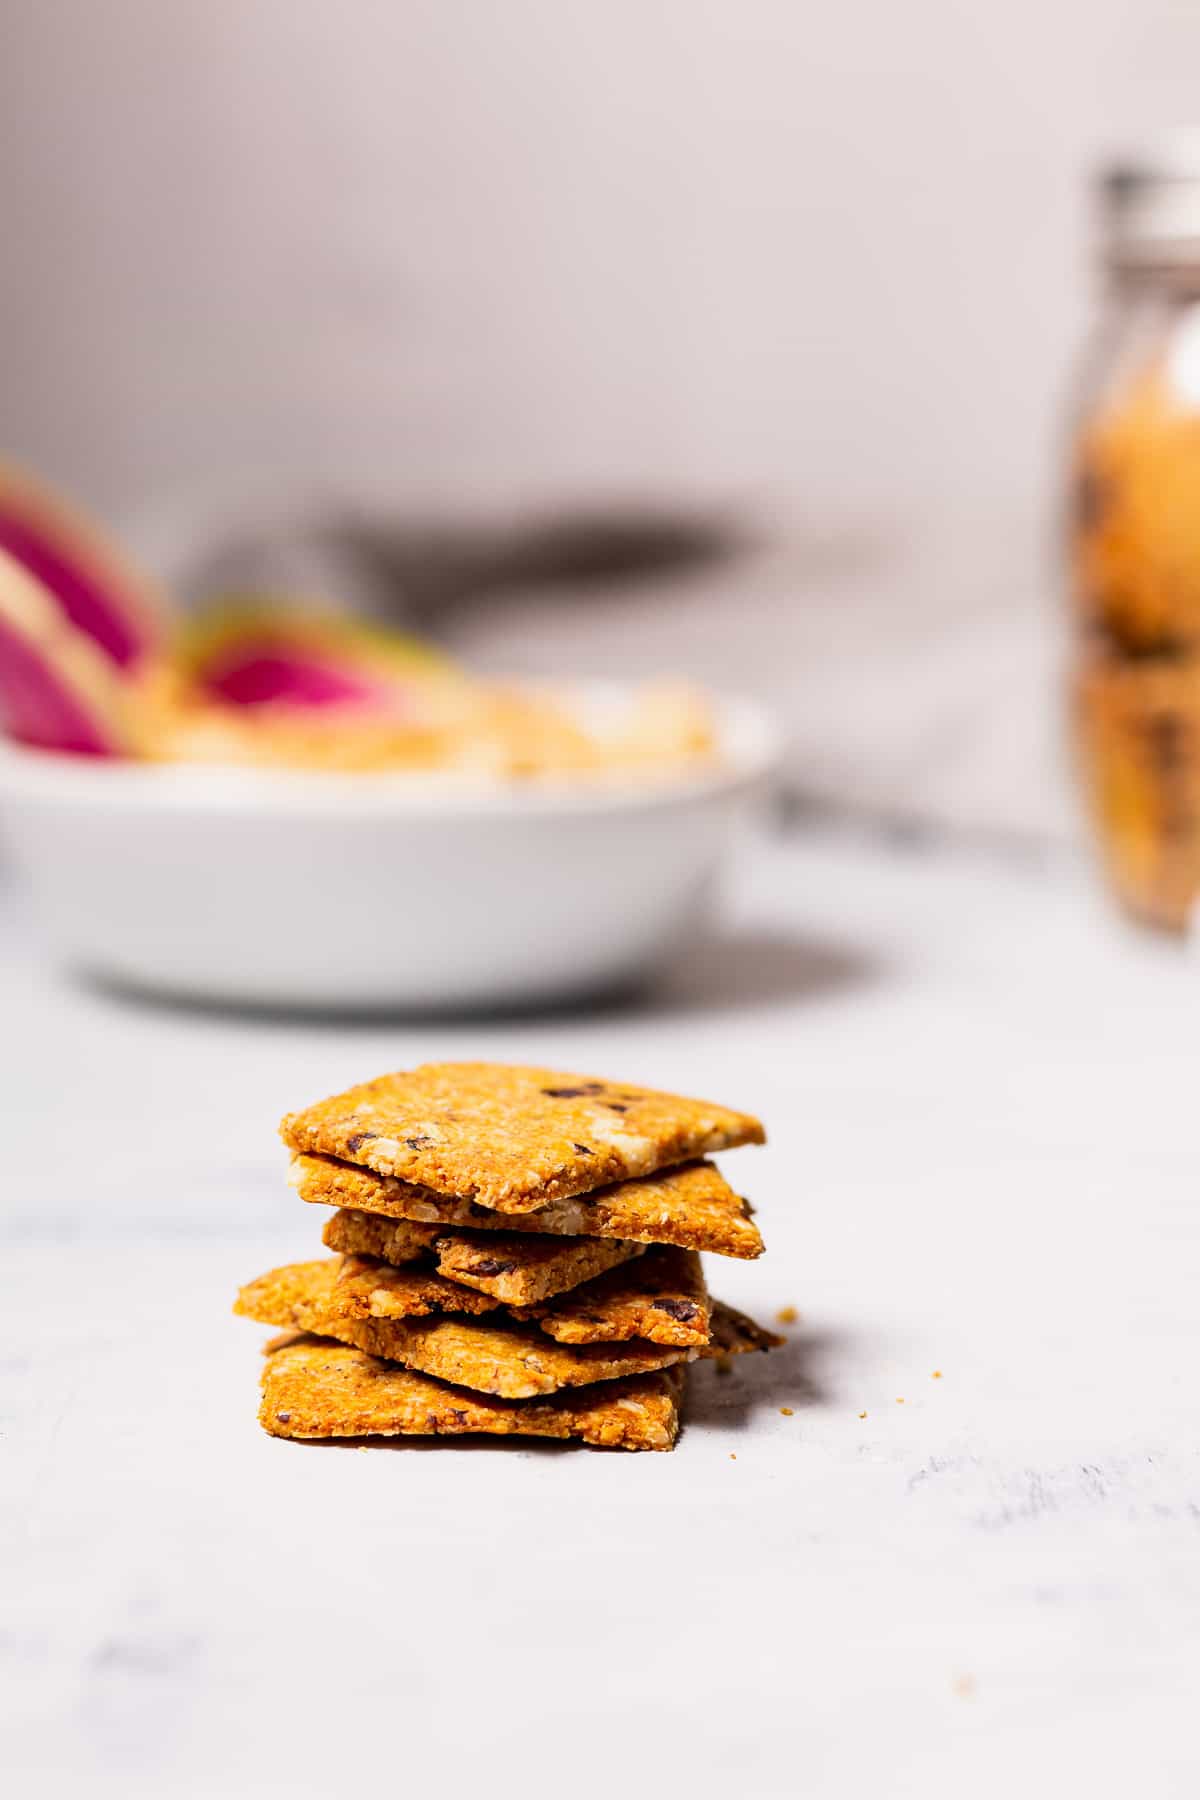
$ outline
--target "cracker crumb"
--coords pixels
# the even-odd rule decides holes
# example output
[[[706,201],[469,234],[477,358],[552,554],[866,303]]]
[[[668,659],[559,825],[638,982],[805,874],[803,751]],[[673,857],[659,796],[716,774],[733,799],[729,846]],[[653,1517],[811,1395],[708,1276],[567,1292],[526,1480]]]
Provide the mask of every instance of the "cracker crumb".
[[[798,1321],[799,1315],[796,1308],[790,1304],[779,1309],[776,1315],[776,1323],[783,1325],[793,1324]]]
[[[736,1453],[730,1453],[730,1460],[736,1460]]]
[[[931,1379],[938,1380],[942,1379],[942,1371],[939,1369],[935,1369],[931,1375]]]
[[[858,1415],[859,1420],[868,1418],[868,1413],[865,1411],[861,1411]]]
[[[794,1410],[790,1407],[785,1406],[780,1408],[780,1412],[782,1416],[789,1417],[794,1416]]]
[[[904,1397],[896,1397],[896,1403],[901,1405],[905,1403]]]

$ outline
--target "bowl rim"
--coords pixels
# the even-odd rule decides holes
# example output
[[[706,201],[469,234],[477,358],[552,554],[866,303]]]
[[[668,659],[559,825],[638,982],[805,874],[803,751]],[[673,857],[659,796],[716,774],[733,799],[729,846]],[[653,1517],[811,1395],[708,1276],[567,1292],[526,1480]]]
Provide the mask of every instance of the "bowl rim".
[[[739,696],[712,695],[717,722],[718,759],[670,776],[637,780],[556,776],[524,781],[475,773],[426,771],[311,771],[210,764],[162,763],[76,756],[0,740],[0,805],[9,800],[120,811],[261,814],[274,817],[333,814],[463,818],[544,816],[640,811],[725,796],[766,785],[781,764],[782,736],[777,719],[763,704]],[[605,695],[626,691],[620,683],[575,684],[582,690]]]

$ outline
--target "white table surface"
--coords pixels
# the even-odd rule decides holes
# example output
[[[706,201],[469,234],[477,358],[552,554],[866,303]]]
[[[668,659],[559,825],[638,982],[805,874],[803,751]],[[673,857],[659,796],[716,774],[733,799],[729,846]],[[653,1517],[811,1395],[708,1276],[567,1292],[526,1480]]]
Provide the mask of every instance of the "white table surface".
[[[1196,1309],[1200,1286],[1199,964],[1108,919],[1081,871],[815,837],[765,853],[740,871],[735,920],[664,999],[640,1009],[479,1024],[319,1025],[148,1008],[75,987],[43,968],[19,903],[0,905],[3,1055],[0,1705],[16,1792],[194,1795],[360,1792],[742,1795],[1195,1794],[1200,1565]],[[261,1330],[228,1313],[236,1284],[267,1266],[317,1252],[318,1218],[284,1186],[279,1113],[384,1067],[461,1054],[538,1061],[691,1090],[761,1110],[772,1144],[724,1159],[761,1214],[767,1258],[709,1267],[715,1290],[769,1320],[785,1304],[801,1310],[786,1350],[726,1377],[696,1375],[690,1424],[675,1455],[635,1457],[544,1447],[412,1443],[370,1451],[272,1441],[254,1424]]]

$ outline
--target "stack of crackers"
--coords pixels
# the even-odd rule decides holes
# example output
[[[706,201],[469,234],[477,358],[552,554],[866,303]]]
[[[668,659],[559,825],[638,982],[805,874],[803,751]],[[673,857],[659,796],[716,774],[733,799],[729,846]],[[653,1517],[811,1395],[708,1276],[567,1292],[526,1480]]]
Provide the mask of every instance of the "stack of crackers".
[[[576,1439],[592,1446],[668,1450],[676,1441],[686,1364],[771,1347],[781,1341],[709,1295],[699,1252],[754,1259],[764,1248],[748,1204],[733,1192],[707,1153],[765,1140],[757,1118],[710,1103],[548,1069],[451,1062],[385,1075],[284,1118],[280,1132],[292,1155],[292,1181],[303,1200],[334,1209],[322,1232],[330,1257],[272,1270],[240,1290],[236,1312],[286,1331],[268,1345],[259,1422],[273,1435],[303,1439],[474,1433]]]

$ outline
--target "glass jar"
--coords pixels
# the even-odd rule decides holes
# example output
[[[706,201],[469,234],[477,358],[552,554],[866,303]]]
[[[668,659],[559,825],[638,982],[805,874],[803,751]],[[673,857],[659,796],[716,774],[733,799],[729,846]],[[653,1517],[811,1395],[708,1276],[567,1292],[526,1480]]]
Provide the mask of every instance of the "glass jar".
[[[1112,171],[1104,181],[1105,255],[1108,279],[1107,311],[1085,374],[1081,406],[1074,422],[1069,554],[1076,639],[1072,701],[1079,765],[1103,857],[1118,897],[1139,919],[1176,931],[1187,930],[1200,889],[1200,140],[1180,140],[1139,164]]]

